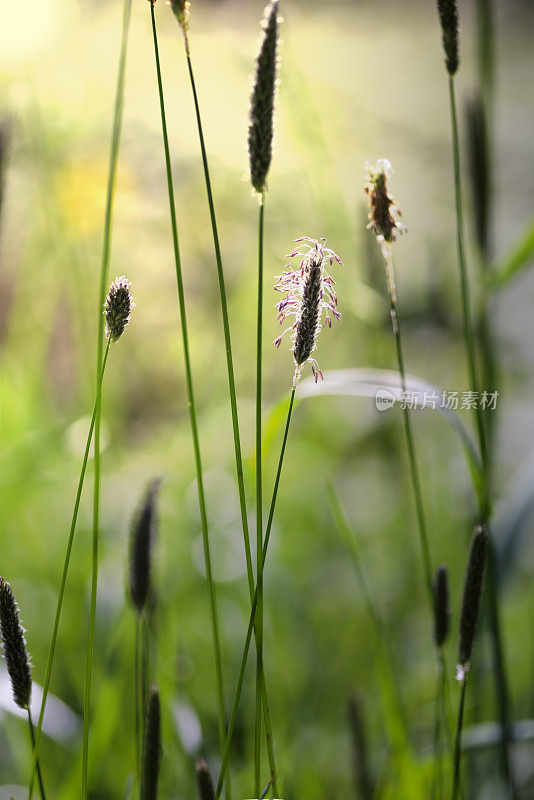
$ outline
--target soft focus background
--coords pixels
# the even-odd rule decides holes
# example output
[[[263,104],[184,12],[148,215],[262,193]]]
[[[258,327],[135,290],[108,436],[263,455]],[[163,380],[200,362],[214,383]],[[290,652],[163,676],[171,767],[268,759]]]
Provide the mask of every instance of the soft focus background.
[[[122,5],[115,0],[28,0],[4,5],[0,30],[1,176],[2,511],[0,573],[12,584],[22,612],[37,683],[42,683],[64,548],[93,398],[99,260]],[[292,369],[289,349],[269,346],[278,333],[271,287],[296,236],[326,237],[345,263],[334,269],[343,321],[321,336],[318,353],[321,369],[395,367],[382,264],[372,235],[365,230],[364,161],[387,156],[395,168],[391,187],[410,232],[394,247],[408,370],[450,391],[468,389],[462,343],[454,227],[448,96],[435,3],[430,0],[318,2],[282,1],[283,25],[275,155],[270,175],[266,217],[265,486],[272,486]],[[121,797],[134,766],[133,667],[134,617],[124,598],[129,523],[147,481],[163,476],[157,563],[157,676],[164,703],[163,799],[195,797],[193,759],[200,752],[218,768],[215,683],[184,375],[148,2],[134,0],[110,275],[128,275],[136,304],[132,325],[112,353],[105,383],[101,569],[89,778],[95,800]],[[283,798],[356,798],[347,707],[352,691],[362,697],[372,768],[388,797],[420,797],[413,774],[387,795],[390,748],[367,613],[350,559],[333,521],[325,489],[329,477],[340,491],[384,616],[419,769],[423,770],[432,744],[434,665],[400,411],[377,412],[372,399],[321,397],[301,401],[294,417],[266,572],[265,656]],[[157,8],[210,521],[223,631],[227,703],[233,693],[249,611],[234,473],[232,437],[213,248],[181,33],[162,0]],[[263,6],[261,0],[194,1],[191,22],[192,50],[207,142],[226,273],[251,512],[253,492],[253,431],[257,205],[247,182],[246,132],[249,90]],[[515,718],[534,717],[533,543],[528,511],[534,485],[534,317],[534,278],[527,270],[496,295],[490,318],[500,364],[496,485],[503,550],[503,627]],[[514,0],[496,2],[496,53],[493,257],[499,264],[530,224],[534,202],[533,4]],[[78,796],[90,562],[91,472],[82,503],[51,689],[67,706],[51,705],[51,733],[42,744],[47,783],[55,800]],[[467,544],[476,504],[458,440],[441,416],[422,410],[415,419],[434,559],[450,567],[456,625]],[[23,797],[29,768],[26,725],[13,715],[6,675],[0,671],[0,798]],[[251,664],[240,712],[232,765],[235,797],[250,797],[254,678]],[[495,719],[489,642],[483,623],[473,692],[468,695],[468,722]],[[477,84],[475,2],[462,3],[462,63],[457,83],[461,110]],[[483,746],[471,758],[473,797],[497,798],[494,751]],[[534,744],[525,743],[514,751],[525,797],[534,797]],[[473,279],[479,278],[468,194],[468,229]]]

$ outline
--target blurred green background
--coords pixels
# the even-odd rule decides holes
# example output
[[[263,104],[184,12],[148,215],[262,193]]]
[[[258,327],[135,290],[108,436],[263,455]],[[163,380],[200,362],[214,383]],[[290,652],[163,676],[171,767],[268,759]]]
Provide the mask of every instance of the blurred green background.
[[[290,351],[269,346],[278,333],[271,287],[296,236],[325,237],[345,262],[334,270],[343,322],[320,336],[318,357],[322,369],[396,367],[380,254],[365,224],[364,161],[387,156],[395,168],[391,187],[410,232],[395,245],[398,292],[408,370],[449,390],[467,390],[457,279],[447,87],[435,3],[429,0],[320,2],[284,0],[276,142],[266,209],[265,370],[265,486],[272,487],[292,366]],[[65,543],[93,397],[99,266],[110,134],[122,11],[117,0],[32,0],[4,7],[0,51],[3,206],[1,220],[2,463],[0,573],[12,583],[26,628],[37,684],[42,682]],[[265,657],[283,798],[357,798],[347,706],[352,691],[362,697],[372,768],[384,797],[428,797],[418,783],[431,751],[435,676],[430,621],[425,600],[400,411],[377,412],[372,399],[317,397],[296,406],[266,572]],[[91,798],[121,798],[135,763],[133,700],[134,617],[124,598],[129,523],[147,481],[163,476],[157,560],[156,665],[164,711],[163,798],[195,797],[193,759],[202,752],[216,771],[219,761],[214,670],[188,417],[148,2],[133,4],[110,276],[128,275],[136,304],[131,327],[112,353],[105,382],[101,565],[90,760]],[[163,0],[156,3],[217,589],[221,615],[227,703],[232,698],[249,612],[233,460],[233,446],[214,257],[195,123],[180,31]],[[191,43],[212,175],[228,289],[249,500],[252,513],[257,205],[247,182],[246,125],[262,3],[193,1]],[[499,528],[505,553],[502,615],[514,718],[534,717],[532,674],[534,658],[532,529],[528,513],[533,488],[534,280],[526,271],[496,295],[490,317],[500,363],[496,476]],[[496,49],[493,259],[498,264],[529,225],[534,207],[532,132],[534,128],[533,5],[496,1]],[[80,768],[80,731],[89,599],[91,490],[90,470],[81,509],[51,689],[77,716],[55,707],[56,732],[45,738],[42,751],[48,785],[55,800],[77,797]],[[434,560],[450,567],[456,625],[468,539],[476,505],[459,443],[441,416],[425,411],[416,413],[416,431]],[[416,761],[392,786],[391,745],[368,617],[350,559],[332,517],[325,491],[330,477],[341,495],[382,610]],[[8,687],[1,672],[0,743],[0,798],[23,797],[29,768],[26,725],[12,714]],[[238,722],[232,765],[235,798],[251,794],[254,667],[251,663]],[[483,623],[472,693],[468,694],[468,723],[495,719],[489,640]],[[462,3],[462,64],[457,82],[460,105],[477,88],[476,3]],[[498,798],[495,751],[484,747],[470,758],[473,797]],[[515,747],[516,768],[526,797],[534,797],[534,744]],[[473,281],[480,279],[469,202],[466,203]],[[452,637],[448,662],[454,664],[456,637]]]

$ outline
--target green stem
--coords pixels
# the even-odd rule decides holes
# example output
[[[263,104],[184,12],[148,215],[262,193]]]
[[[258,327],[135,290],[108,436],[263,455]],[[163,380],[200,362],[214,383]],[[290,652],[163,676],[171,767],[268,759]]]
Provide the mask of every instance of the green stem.
[[[185,51],[195,110],[211,224],[215,253],[222,317],[232,421],[237,479],[248,583],[251,604],[254,596],[254,580],[244,481],[242,455],[233,361],[226,289],[210,175],[199,104],[191,58],[187,32],[184,30]],[[265,674],[265,668],[262,663],[262,699],[265,730],[273,790],[277,795],[277,780],[270,711]]]
[[[415,443],[410,412],[406,401],[403,405],[403,416],[412,483],[416,509],[425,580],[431,611],[433,611],[432,586],[433,575],[431,558],[422,495]],[[401,379],[401,386],[403,397],[407,397],[406,376],[399,319],[398,317],[391,244],[387,242],[382,247],[385,260],[391,319],[396,348],[398,367]]]
[[[169,201],[177,285],[188,401],[195,462],[205,564],[208,589],[217,686],[219,737],[222,749],[226,735],[225,708],[223,688],[222,667],[219,627],[215,591],[212,569],[200,449],[191,363],[182,272],[178,236],[171,164],[159,53],[153,0],[150,1],[150,8],[158,87]],[[228,779],[226,785],[226,795],[229,800],[231,792]]]
[[[518,798],[510,762],[510,720],[508,698],[508,687],[500,627],[496,556],[489,523],[493,511],[489,494],[489,459],[483,411],[480,402],[480,389],[477,375],[474,340],[472,331],[469,284],[465,252],[463,228],[463,212],[460,167],[459,142],[454,81],[453,76],[449,76],[449,94],[452,132],[458,256],[464,325],[464,334],[471,388],[478,400],[475,404],[475,415],[482,466],[484,485],[480,511],[482,522],[486,524],[490,543],[488,555],[488,568],[487,575],[489,602],[490,624],[493,646],[494,672],[501,731],[501,751],[502,767],[512,798]]]
[[[115,96],[114,113],[106,196],[103,245],[100,269],[98,328],[97,337],[96,378],[98,384],[102,361],[104,320],[101,310],[104,304],[107,284],[111,249],[111,240],[113,207],[123,114],[125,77],[128,37],[131,13],[131,0],[124,1],[120,52]],[[97,395],[95,427],[94,478],[93,507],[92,565],[90,614],[85,686],[82,758],[82,800],[86,800],[87,792],[89,723],[94,637],[98,575],[98,551],[100,488],[100,438],[101,416],[101,392]]]
[[[142,734],[142,718],[141,685],[140,653],[141,631],[141,618],[140,614],[136,614],[135,643],[135,656],[134,675],[135,697],[135,714],[136,736],[136,773],[138,781],[140,781],[140,765]]]
[[[467,681],[467,671],[462,679],[461,688],[461,692],[457,723],[454,751],[453,783],[452,796],[452,800],[457,800],[460,789],[460,773],[461,751],[461,735],[462,731]]]
[[[441,648],[437,655],[436,685],[435,706],[434,735],[434,772],[433,797],[437,800],[442,800],[443,794],[443,754],[442,731],[445,720],[444,716],[445,674],[445,666],[443,652]]]
[[[110,347],[110,340],[108,340],[102,364],[98,388],[85,448],[70,527],[61,579],[54,622],[47,660],[43,688],[43,693],[36,734],[36,742],[32,773],[32,778],[30,784],[30,800],[32,796],[34,777],[39,751],[44,714],[48,695],[58,633],[67,577],[83,486],[95,422],[98,399],[101,393],[104,374]]]
[[[257,576],[256,585],[258,597],[256,615],[256,705],[254,735],[254,782],[255,796],[259,796],[261,788],[261,683],[263,656],[263,560],[262,556],[263,544],[262,500],[262,344],[263,322],[263,252],[265,196],[263,193],[260,199],[258,229],[258,285],[257,308],[256,395],[256,486]]]
[[[28,717],[28,721],[31,745],[33,754],[35,755],[36,749],[36,745],[34,728],[31,713],[29,705],[27,711]],[[36,762],[36,766],[37,776],[39,787],[40,793],[42,800],[46,800],[46,797],[39,759],[37,758]],[[33,781],[33,774],[32,779]]]
[[[219,800],[225,775],[228,767],[229,756],[237,713],[241,695],[246,665],[255,621],[258,598],[258,592],[256,587],[249,621],[232,707],[226,740],[224,744],[222,760],[215,800]],[[280,480],[295,396],[295,387],[291,393],[283,440],[278,464],[262,551],[262,561],[264,566],[267,553]]]

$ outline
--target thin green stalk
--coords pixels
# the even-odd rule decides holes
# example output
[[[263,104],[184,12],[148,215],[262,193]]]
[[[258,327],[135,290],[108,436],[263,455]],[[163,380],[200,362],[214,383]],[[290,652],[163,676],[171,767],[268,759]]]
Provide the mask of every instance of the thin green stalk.
[[[41,738],[42,726],[49,689],[52,669],[62,608],[68,571],[82,492],[95,422],[97,407],[102,388],[102,384],[110,347],[110,340],[108,340],[102,364],[99,383],[84,453],[68,538],[54,622],[45,671],[45,676],[43,686],[43,693],[36,734],[36,742],[30,786],[30,800],[33,793],[33,785]]]
[[[100,271],[98,328],[97,335],[96,380],[98,384],[102,361],[104,321],[101,311],[105,298],[110,260],[113,207],[123,114],[125,77],[128,37],[131,14],[131,0],[124,0],[121,40],[115,97],[113,126],[111,141],[106,197],[103,244]],[[98,573],[98,547],[100,491],[100,439],[101,417],[101,392],[97,397],[95,423],[94,479],[93,508],[92,567],[90,613],[85,685],[82,760],[82,800],[86,800],[87,794],[89,723],[94,635]]]
[[[171,164],[158,43],[153,0],[150,1],[150,8],[158,88],[168,190],[180,316],[189,411],[194,453],[202,531],[205,564],[208,587],[217,687],[220,747],[224,745],[226,733],[225,711],[219,627],[211,560],[207,518],[195,400],[189,346],[185,301],[178,235]],[[231,794],[229,780],[226,780],[226,795],[229,800]]]
[[[136,739],[136,771],[137,779],[140,780],[140,763],[142,738],[141,725],[142,715],[141,686],[140,682],[141,678],[140,659],[141,627],[141,618],[139,614],[136,614],[135,643],[134,688],[135,686],[135,717]]]
[[[263,560],[262,556],[263,544],[262,500],[262,351],[263,317],[263,253],[265,192],[260,197],[258,228],[258,282],[257,315],[256,386],[256,521],[257,543],[257,573],[256,588],[258,597],[256,615],[256,705],[254,735],[254,781],[255,795],[259,796],[261,788],[261,683],[263,656]]]
[[[29,705],[27,709],[30,738],[32,749],[32,751],[35,755],[35,751],[36,745],[34,728],[31,713]],[[37,775],[40,793],[42,800],[46,800],[46,797],[39,759],[37,759],[36,764]],[[32,777],[33,780],[33,774]]]
[[[461,735],[462,731],[467,681],[467,671],[462,679],[461,688],[461,692],[457,723],[454,751],[453,783],[452,796],[452,800],[457,800],[460,790],[460,773],[461,751]]]
[[[445,665],[444,661],[443,650],[438,652],[436,678],[435,707],[434,734],[434,772],[433,797],[436,800],[442,800],[443,796],[443,751],[442,730],[445,723]]]
[[[243,466],[236,393],[228,309],[226,290],[212,188],[199,104],[191,58],[187,30],[184,31],[185,52],[193,97],[201,152],[214,246],[220,297],[227,366],[227,370],[232,421],[238,490],[243,534],[249,591],[251,604],[254,596],[254,580],[243,471]],[[263,714],[273,790],[277,794],[277,780],[270,711],[265,674],[265,668],[262,663],[262,694]]]
[[[228,764],[235,723],[242,690],[246,665],[255,621],[258,598],[258,592],[256,588],[252,605],[238,677],[228,728],[226,739],[224,744],[222,761],[215,798],[215,800],[219,800]],[[295,396],[295,387],[291,393],[283,440],[277,470],[263,545],[262,560],[264,566],[267,553],[279,486],[283,462],[287,441]]]
[[[499,606],[496,570],[496,555],[489,524],[492,512],[492,507],[489,492],[489,458],[483,412],[479,401],[475,405],[475,415],[482,466],[484,485],[480,511],[483,523],[487,526],[489,543],[487,576],[491,633],[493,645],[494,673],[501,730],[501,754],[503,771],[513,799],[518,798],[510,762],[510,719],[508,697],[508,685],[505,667],[499,616]],[[465,253],[463,225],[463,211],[460,168],[459,143],[454,80],[453,76],[449,76],[449,94],[452,132],[458,255],[464,324],[464,335],[471,386],[476,398],[480,401],[480,390],[476,368],[475,347],[472,330],[469,283]]]
[[[141,622],[141,635],[142,639],[141,648],[141,680],[142,718],[144,719],[148,696],[150,682],[149,678],[150,674],[149,643],[149,629],[148,620],[145,613],[142,617]],[[144,728],[143,735],[144,737]]]
[[[403,403],[403,416],[412,483],[416,509],[425,580],[431,611],[433,610],[432,580],[433,572],[422,495],[415,443],[410,412],[407,403]],[[383,251],[386,267],[386,271],[392,326],[395,340],[398,366],[401,379],[401,385],[403,397],[407,397],[406,376],[399,319],[398,317],[391,244],[386,241],[383,246]]]

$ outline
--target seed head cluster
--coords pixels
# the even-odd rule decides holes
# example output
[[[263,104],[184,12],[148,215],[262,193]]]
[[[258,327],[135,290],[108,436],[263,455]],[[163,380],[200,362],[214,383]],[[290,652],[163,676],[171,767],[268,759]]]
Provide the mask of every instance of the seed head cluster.
[[[169,3],[174,14],[178,22],[185,32],[187,30],[189,21],[189,15],[190,3],[186,0],[169,0]]]
[[[485,528],[481,526],[476,527],[471,540],[466,571],[460,617],[460,632],[458,656],[459,667],[458,672],[458,678],[462,680],[469,667],[469,663],[471,659],[479,616],[484,578],[487,555],[487,534]]]
[[[20,708],[25,709],[29,708],[32,682],[31,675],[31,668],[24,635],[24,629],[21,623],[18,606],[15,600],[10,584],[0,577],[0,632],[3,651],[12,688],[14,701]]]
[[[388,192],[388,181],[392,171],[391,163],[386,159],[379,159],[375,165],[367,163],[368,175],[364,185],[364,191],[368,195],[369,205],[369,223],[367,227],[376,234],[379,243],[395,241],[397,234],[404,231],[405,227],[398,219],[401,215],[400,209],[396,205],[394,200]]]
[[[215,796],[213,781],[208,763],[203,758],[198,758],[195,765],[198,793],[199,800],[214,800]]]
[[[289,317],[294,317],[295,321],[274,342],[275,347],[279,346],[286,332],[291,331],[292,348],[295,367],[293,386],[298,384],[304,364],[310,363],[315,380],[323,375],[311,353],[316,349],[318,335],[325,325],[331,327],[332,317],[339,320],[340,314],[337,308],[337,295],[334,289],[335,283],[333,279],[326,271],[326,265],[335,262],[343,264],[334,251],[326,247],[326,239],[317,240],[304,237],[295,240],[299,245],[289,254],[288,258],[301,257],[300,266],[287,265],[288,269],[278,276],[274,291],[285,292],[284,298],[277,303],[278,320],[281,325]]]
[[[256,74],[251,99],[248,138],[250,177],[253,188],[259,195],[265,191],[267,175],[270,167],[272,156],[274,100],[276,83],[277,51],[279,22],[278,17],[278,0],[271,0],[265,11],[264,32],[259,54],[257,59]]]
[[[459,65],[459,25],[457,0],[437,0],[438,11],[442,30],[442,36],[443,46],[445,53],[445,62],[448,73],[452,76],[456,73]]]
[[[161,716],[159,692],[157,686],[151,685],[149,692],[146,709],[143,748],[140,800],[157,800],[161,755]]]
[[[140,507],[135,516],[131,527],[130,540],[130,553],[129,588],[130,597],[139,615],[143,612],[152,591],[152,553],[157,527],[157,496],[160,485],[160,480],[153,480],[147,489]]]
[[[135,306],[130,290],[131,284],[127,278],[123,276],[114,281],[111,285],[105,302],[104,311],[106,322],[106,338],[114,342],[118,341],[130,321],[132,310]]]

